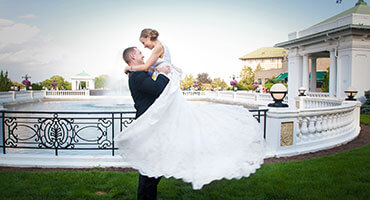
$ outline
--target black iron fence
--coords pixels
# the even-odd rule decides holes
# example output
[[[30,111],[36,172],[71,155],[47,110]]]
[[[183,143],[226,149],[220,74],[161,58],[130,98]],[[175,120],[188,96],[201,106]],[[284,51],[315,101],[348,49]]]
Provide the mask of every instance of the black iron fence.
[[[64,150],[110,150],[113,157],[116,149],[114,142],[115,132],[122,132],[125,127],[132,123],[135,118],[135,112],[45,112],[41,111],[37,112],[33,111],[1,111],[0,121],[0,143],[3,154],[7,154],[7,149],[19,148],[26,149],[45,149],[54,150],[56,157],[59,151]],[[261,109],[257,110],[250,110],[260,124],[263,117],[264,137],[266,134],[266,115],[267,109]]]

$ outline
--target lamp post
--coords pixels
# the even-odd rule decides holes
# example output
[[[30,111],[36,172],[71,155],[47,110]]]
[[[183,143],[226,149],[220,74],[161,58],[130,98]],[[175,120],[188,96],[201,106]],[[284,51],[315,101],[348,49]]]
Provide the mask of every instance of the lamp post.
[[[230,85],[234,88],[233,89],[235,93],[237,91],[237,87],[238,81],[236,79],[236,77],[233,73],[232,77],[229,77],[233,79],[230,81]]]
[[[283,84],[279,83],[275,84],[271,87],[270,93],[274,101],[274,103],[272,103],[268,104],[268,107],[288,107],[288,104],[282,103],[283,100],[287,93],[287,89]]]
[[[298,90],[299,94],[299,96],[307,96],[305,94],[306,88],[302,87],[301,86]]]
[[[356,101],[356,98],[354,98],[358,92],[356,89],[351,86],[348,88],[346,88],[348,89],[344,91],[347,96],[348,97],[344,100],[351,101]]]

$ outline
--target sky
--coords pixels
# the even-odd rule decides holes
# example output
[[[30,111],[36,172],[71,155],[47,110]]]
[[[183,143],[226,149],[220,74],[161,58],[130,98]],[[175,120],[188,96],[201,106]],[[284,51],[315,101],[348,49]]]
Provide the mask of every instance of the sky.
[[[271,46],[288,40],[288,34],[297,31],[303,30],[350,8],[354,6],[357,0],[344,0],[339,4],[334,0],[197,0],[178,1],[174,0],[134,0],[0,0],[0,70],[8,71],[10,80],[21,82],[24,75],[29,74],[32,82],[38,82],[49,78],[54,75],[61,75],[69,81],[72,76],[84,71],[94,77],[105,74],[115,78],[127,78],[123,73],[123,69],[126,65],[122,59],[122,52],[126,47],[137,46],[148,59],[151,52],[139,42],[139,36],[142,29],[147,28],[156,29],[159,33],[159,40],[167,45],[170,50],[173,64],[183,69],[184,74],[191,74],[195,76],[199,73],[207,72],[211,78],[222,77],[227,83],[233,74],[239,74],[244,64],[238,58],[259,48]]]

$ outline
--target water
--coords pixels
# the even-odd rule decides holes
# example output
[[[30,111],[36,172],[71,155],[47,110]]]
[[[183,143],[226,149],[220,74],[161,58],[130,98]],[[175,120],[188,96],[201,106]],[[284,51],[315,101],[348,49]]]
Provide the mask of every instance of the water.
[[[106,112],[117,111],[135,111],[133,102],[128,99],[111,99],[107,98],[107,99],[96,100],[76,101],[46,101],[31,103],[17,105],[11,106],[6,106],[7,110],[14,111],[74,111],[78,112],[81,111],[85,112],[92,111],[102,111]]]

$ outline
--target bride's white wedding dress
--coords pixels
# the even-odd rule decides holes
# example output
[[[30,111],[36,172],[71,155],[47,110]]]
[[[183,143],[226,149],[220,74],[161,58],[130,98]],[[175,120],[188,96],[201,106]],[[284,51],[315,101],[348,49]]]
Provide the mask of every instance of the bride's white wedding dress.
[[[248,110],[240,106],[205,103],[192,103],[185,100],[180,89],[181,70],[171,66],[171,71],[168,75],[170,81],[163,92],[147,111],[136,120],[116,138],[116,143],[119,148],[119,152],[123,159],[142,174],[151,177],[174,177],[192,183],[194,189],[199,189],[214,180],[247,177],[258,169],[263,162],[264,154],[264,145],[263,134],[259,125],[256,120]],[[168,49],[165,45],[164,57],[156,62],[157,67],[171,63]]]

